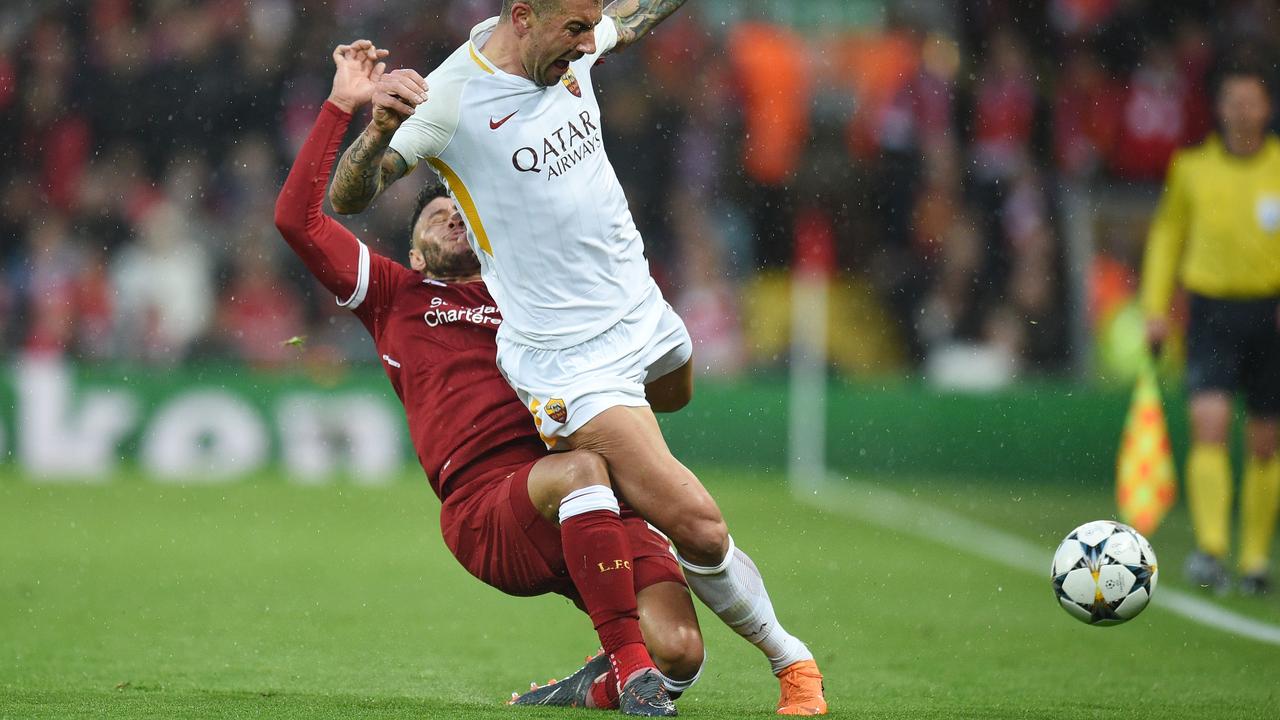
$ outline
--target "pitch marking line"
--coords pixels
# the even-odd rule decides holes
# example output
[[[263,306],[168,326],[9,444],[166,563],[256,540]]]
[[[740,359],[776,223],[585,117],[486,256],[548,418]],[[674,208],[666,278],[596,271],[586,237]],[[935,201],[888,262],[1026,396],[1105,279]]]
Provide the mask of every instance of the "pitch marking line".
[[[915,500],[893,491],[867,483],[842,479],[828,481],[818,486],[793,485],[797,498],[810,506],[847,515],[892,530],[900,530],[1003,565],[1047,578],[1051,552],[1019,537],[996,529],[953,512]],[[1158,588],[1154,606],[1172,612],[1197,623],[1256,641],[1280,646],[1280,627],[1241,615],[1198,597],[1166,585]]]

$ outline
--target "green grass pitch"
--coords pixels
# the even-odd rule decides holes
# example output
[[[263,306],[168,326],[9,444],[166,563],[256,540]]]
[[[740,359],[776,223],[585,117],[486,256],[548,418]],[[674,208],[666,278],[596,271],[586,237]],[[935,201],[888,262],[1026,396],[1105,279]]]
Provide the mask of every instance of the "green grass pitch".
[[[420,479],[374,490],[350,486],[300,487],[275,479],[217,487],[168,487],[128,477],[98,488],[38,485],[0,476],[0,718],[592,718],[599,712],[515,709],[502,704],[508,693],[572,670],[597,646],[588,621],[563,600],[509,598],[476,582],[456,565],[439,539],[436,501]],[[1101,630],[1076,623],[1054,603],[1047,578],[1013,571],[950,547],[796,503],[777,477],[704,471],[704,478],[721,503],[737,541],[760,565],[785,625],[812,645],[825,671],[833,718],[1250,718],[1280,717],[1280,648],[1228,635],[1161,610],[1158,590],[1152,607],[1130,624]],[[1096,488],[1032,487],[899,478],[886,482],[916,501],[945,507],[1043,545],[1046,570],[1056,541],[1078,522],[1111,514],[1110,496]],[[759,653],[703,613],[710,660],[701,683],[679,703],[688,718],[769,717],[777,687]],[[1153,540],[1162,562],[1161,588],[1179,586],[1178,567],[1188,544],[1185,515],[1176,514]],[[1225,607],[1261,620],[1280,624],[1280,598],[1226,600]]]

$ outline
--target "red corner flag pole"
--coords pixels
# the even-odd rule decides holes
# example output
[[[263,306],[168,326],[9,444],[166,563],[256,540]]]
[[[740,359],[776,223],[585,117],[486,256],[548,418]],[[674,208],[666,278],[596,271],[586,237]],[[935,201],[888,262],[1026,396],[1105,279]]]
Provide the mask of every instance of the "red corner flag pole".
[[[1145,535],[1154,532],[1176,500],[1176,478],[1168,432],[1153,361],[1147,355],[1137,378],[1117,458],[1117,474],[1116,495],[1120,518]]]

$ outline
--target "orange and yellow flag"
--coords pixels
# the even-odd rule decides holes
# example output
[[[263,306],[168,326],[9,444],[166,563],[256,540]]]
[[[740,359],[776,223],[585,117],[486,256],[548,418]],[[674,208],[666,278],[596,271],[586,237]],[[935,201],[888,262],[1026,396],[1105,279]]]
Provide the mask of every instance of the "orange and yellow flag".
[[[1176,499],[1176,477],[1167,426],[1153,364],[1148,360],[1139,372],[1122,437],[1117,459],[1117,500],[1120,517],[1144,535],[1154,532]]]

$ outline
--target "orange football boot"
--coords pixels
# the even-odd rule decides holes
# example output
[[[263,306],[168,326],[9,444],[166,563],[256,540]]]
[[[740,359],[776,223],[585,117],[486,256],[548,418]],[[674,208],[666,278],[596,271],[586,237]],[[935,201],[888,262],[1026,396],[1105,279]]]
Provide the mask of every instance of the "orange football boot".
[[[828,706],[824,696],[823,678],[814,660],[804,660],[792,664],[783,669],[778,675],[781,687],[781,693],[777,708],[777,714],[807,716],[828,714]]]

